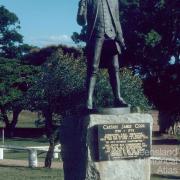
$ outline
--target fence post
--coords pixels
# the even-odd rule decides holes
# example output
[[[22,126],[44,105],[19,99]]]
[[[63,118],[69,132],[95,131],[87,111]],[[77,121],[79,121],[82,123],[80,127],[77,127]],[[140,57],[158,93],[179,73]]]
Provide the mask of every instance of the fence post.
[[[37,150],[32,149],[30,150],[29,151],[29,167],[37,167],[38,165],[37,152]]]
[[[55,158],[53,159],[58,159],[59,155],[59,153],[58,152],[54,152],[53,157]]]
[[[3,160],[4,158],[4,153],[3,148],[0,148],[0,160]]]
[[[4,145],[5,140],[4,137],[4,127],[2,130],[2,144]]]

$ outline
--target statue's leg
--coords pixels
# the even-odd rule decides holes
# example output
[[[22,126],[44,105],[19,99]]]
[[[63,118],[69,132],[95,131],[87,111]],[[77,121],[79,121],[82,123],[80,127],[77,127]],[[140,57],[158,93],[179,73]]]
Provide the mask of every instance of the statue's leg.
[[[108,69],[109,76],[110,78],[110,82],[112,89],[114,97],[114,103],[115,107],[125,107],[129,106],[127,104],[121,96],[120,89],[120,82],[119,67],[118,54],[112,57],[112,61],[110,62],[112,62],[109,68]]]
[[[94,42],[91,42],[88,48],[88,54],[87,59],[88,57],[87,74],[87,97],[86,108],[89,109],[93,109],[93,95],[96,82],[96,78],[99,68],[100,58],[102,49],[103,41],[104,43],[104,38],[98,38],[94,39]]]

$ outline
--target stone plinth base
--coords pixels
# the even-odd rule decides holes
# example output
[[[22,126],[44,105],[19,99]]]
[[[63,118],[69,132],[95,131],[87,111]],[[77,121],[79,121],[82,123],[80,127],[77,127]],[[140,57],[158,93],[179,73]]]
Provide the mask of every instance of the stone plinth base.
[[[99,153],[98,150],[98,143],[96,131],[94,129],[97,125],[108,124],[134,123],[146,123],[150,124],[150,146],[152,141],[152,117],[147,114],[142,114],[134,113],[136,114],[112,115],[108,115],[92,114],[85,117],[77,118],[70,118],[65,120],[60,131],[60,136],[62,147],[62,158],[64,162],[64,168],[65,180],[150,180],[150,157],[139,158],[133,159],[124,159],[109,161],[111,160],[99,161],[98,158]]]

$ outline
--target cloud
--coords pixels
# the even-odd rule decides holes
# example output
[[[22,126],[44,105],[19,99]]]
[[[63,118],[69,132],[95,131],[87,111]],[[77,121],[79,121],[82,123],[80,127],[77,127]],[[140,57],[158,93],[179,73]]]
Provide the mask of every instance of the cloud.
[[[66,35],[61,35],[57,36],[50,36],[49,39],[55,42],[71,42],[72,41],[70,36]]]
[[[51,35],[47,37],[30,38],[26,41],[29,41],[27,42],[33,45],[35,45],[41,47],[51,45],[63,44],[70,45],[74,45],[74,44],[70,36],[68,35],[62,34],[64,35]]]

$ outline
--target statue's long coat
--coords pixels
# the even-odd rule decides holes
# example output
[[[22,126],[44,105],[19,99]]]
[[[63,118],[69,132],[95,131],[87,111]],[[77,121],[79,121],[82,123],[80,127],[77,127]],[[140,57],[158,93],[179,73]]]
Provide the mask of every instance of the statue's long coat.
[[[78,24],[83,25],[84,25],[87,23],[88,30],[87,28],[87,36],[88,40],[91,40],[92,35],[96,33],[97,32],[94,32],[97,16],[99,8],[99,0],[80,0],[79,4],[79,8],[78,12],[77,19]],[[119,0],[107,0],[108,5],[112,16],[113,18],[113,22],[115,26],[116,36],[117,40],[122,44],[120,45],[124,45],[124,41],[122,33],[122,30],[120,22],[120,16],[119,11],[120,13],[119,4]]]
[[[98,12],[99,8],[99,0],[80,0],[79,5],[78,13],[77,16],[77,20],[78,24],[82,26],[87,24],[87,44],[93,39],[95,34],[96,36],[95,28],[97,17]],[[125,46],[123,37],[122,30],[120,22],[120,15],[119,0],[107,0],[107,1],[110,11],[112,18],[113,24],[116,26],[114,27],[116,34],[116,39],[118,42],[116,46],[119,53],[119,54],[121,53],[121,49],[119,45],[120,44],[121,46]],[[102,59],[107,56],[106,54],[102,53],[103,55],[104,56],[100,58]],[[103,67],[106,63],[103,62]],[[104,52],[107,52],[107,50],[104,50]]]

